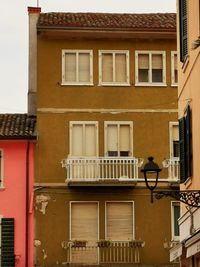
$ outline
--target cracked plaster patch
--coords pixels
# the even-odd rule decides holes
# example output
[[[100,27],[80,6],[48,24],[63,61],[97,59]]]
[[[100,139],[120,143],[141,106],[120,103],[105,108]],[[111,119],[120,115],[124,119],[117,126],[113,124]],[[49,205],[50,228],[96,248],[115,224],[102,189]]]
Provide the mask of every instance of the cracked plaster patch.
[[[39,211],[43,214],[47,213],[46,212],[46,209],[48,205],[49,199],[50,201],[50,197],[49,195],[45,195],[41,194],[42,195],[37,195],[36,198],[36,205],[41,205],[39,209]]]

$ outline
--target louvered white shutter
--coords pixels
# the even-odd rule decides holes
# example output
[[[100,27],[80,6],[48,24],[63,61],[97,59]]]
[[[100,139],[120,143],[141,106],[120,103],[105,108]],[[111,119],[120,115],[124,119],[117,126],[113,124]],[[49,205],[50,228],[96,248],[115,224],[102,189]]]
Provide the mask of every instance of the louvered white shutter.
[[[128,82],[127,81],[126,76],[127,78],[126,62],[126,54],[115,54],[115,82],[124,83]]]
[[[74,248],[71,249],[71,262],[74,263],[83,263],[88,264],[97,263],[98,256],[97,253],[97,247],[95,250],[94,245],[95,245],[97,240],[98,240],[98,204],[96,203],[72,203],[71,206],[71,239],[74,240],[85,240],[87,241],[86,245],[88,249]],[[94,247],[91,249],[88,247]]]
[[[107,215],[107,239],[110,239],[114,241],[122,241],[131,240],[133,237],[133,203],[131,202],[108,202],[106,207]]]

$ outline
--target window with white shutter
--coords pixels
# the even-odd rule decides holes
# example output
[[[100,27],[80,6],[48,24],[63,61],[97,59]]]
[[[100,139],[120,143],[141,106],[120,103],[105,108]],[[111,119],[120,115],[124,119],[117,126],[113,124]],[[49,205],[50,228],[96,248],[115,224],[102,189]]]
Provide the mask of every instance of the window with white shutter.
[[[89,157],[97,156],[98,154],[98,122],[90,121],[91,122],[75,121],[71,121],[70,124],[70,155],[80,157],[84,156]]]
[[[92,85],[93,83],[93,54],[92,50],[62,50],[62,85]]]
[[[101,85],[114,86],[112,85],[122,86],[126,86],[130,85],[129,78],[129,51],[125,50],[126,51],[120,50],[100,50],[99,53],[99,84]]]
[[[177,86],[178,84],[178,74],[177,59],[177,52],[173,51],[171,51],[171,85],[173,86]]]
[[[133,154],[133,123],[129,121],[125,122],[126,121],[120,122],[112,121],[109,121],[105,122],[105,154],[106,156],[117,157],[125,157],[132,156]]]
[[[96,247],[96,243],[98,240],[98,213],[98,202],[71,202],[70,209],[70,227],[71,231],[70,234],[70,238],[73,242],[74,240],[79,241],[86,241],[86,246],[89,249],[83,249],[72,247],[71,252],[71,263],[82,263],[93,264],[97,263],[98,259],[98,249],[94,247]]]
[[[170,134],[170,158],[179,157],[180,152],[179,145],[179,129],[178,122],[170,122],[169,126]]]
[[[165,60],[166,55],[165,51],[136,51],[135,54],[135,85],[142,86],[150,85],[151,86],[165,86],[166,84],[166,58]]]
[[[106,239],[109,239],[115,241],[125,241],[132,240],[134,237],[134,223],[133,202],[106,202]]]

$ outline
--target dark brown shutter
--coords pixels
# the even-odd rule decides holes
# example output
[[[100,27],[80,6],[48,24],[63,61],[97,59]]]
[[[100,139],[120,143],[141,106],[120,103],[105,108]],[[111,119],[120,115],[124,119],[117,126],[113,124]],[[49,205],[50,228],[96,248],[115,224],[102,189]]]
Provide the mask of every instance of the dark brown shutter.
[[[14,267],[15,265],[14,245],[14,218],[2,218],[1,223],[1,267]]]
[[[179,135],[180,151],[180,182],[183,183],[184,183],[187,178],[186,171],[186,163],[185,146],[185,117],[184,117],[179,120]]]
[[[184,61],[188,53],[188,42],[187,25],[187,0],[179,0],[179,11],[180,29],[180,58],[181,62],[185,62]]]
[[[189,105],[187,108],[185,119],[185,131],[186,137],[185,135],[186,144],[185,148],[186,150],[185,155],[186,153],[186,159],[187,173],[187,177],[190,177],[192,172],[191,163],[191,113]]]

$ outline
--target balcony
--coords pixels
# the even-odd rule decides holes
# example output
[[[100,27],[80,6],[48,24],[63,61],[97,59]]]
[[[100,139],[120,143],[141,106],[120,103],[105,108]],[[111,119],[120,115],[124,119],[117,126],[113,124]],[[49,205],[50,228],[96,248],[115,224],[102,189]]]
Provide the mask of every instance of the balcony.
[[[170,183],[175,183],[179,182],[180,178],[180,161],[178,157],[172,157],[174,158],[166,159],[162,162],[163,167],[168,169],[168,179]]]
[[[93,184],[102,186],[103,185],[121,185],[128,186],[132,185],[133,187],[136,183],[138,178],[138,171],[141,166],[144,160],[140,158],[130,157],[119,157],[121,158],[113,157],[86,157],[82,158],[70,157],[62,160],[62,167],[65,167],[67,170],[67,176],[66,180],[67,184],[72,186],[75,185],[93,185]]]
[[[87,244],[83,246],[82,245],[74,246],[73,242],[69,242],[65,241],[62,242],[62,248],[66,251],[67,257],[67,262],[71,264],[78,264],[82,265],[89,264],[126,264],[126,266],[129,264],[136,264],[140,263],[140,248],[144,247],[145,243],[139,240],[133,241],[124,241],[119,242],[113,241],[109,241],[109,244],[101,246],[98,245],[99,242],[87,242]]]

